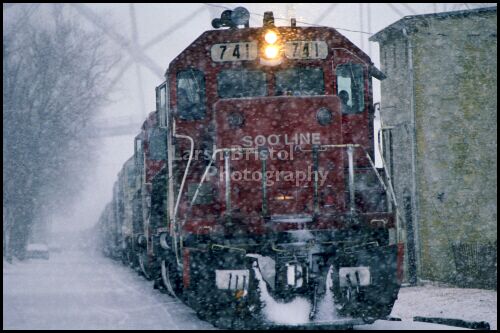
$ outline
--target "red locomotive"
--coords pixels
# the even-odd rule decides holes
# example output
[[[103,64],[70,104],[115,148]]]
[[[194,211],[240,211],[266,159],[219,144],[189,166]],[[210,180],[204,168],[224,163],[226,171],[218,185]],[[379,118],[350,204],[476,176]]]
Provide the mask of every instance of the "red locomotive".
[[[396,243],[395,207],[390,202],[390,179],[374,166],[372,78],[383,78],[368,56],[335,29],[326,27],[298,27],[292,18],[291,26],[275,26],[272,12],[265,12],[263,28],[248,28],[248,11],[238,8],[233,11],[225,11],[220,18],[213,21],[214,27],[225,29],[206,31],[170,63],[164,83],[157,88],[157,110],[151,114],[136,138],[133,181],[120,181],[120,191],[115,191],[112,206],[108,206],[100,222],[115,241],[113,249],[107,244],[106,252],[131,253],[126,261],[142,270],[146,277],[157,280],[172,294],[188,303],[202,317],[223,325],[223,318],[233,323],[266,323],[266,299],[286,304],[297,298],[309,299],[308,316],[314,323],[320,299],[331,296],[338,314],[351,319],[350,323],[370,322],[389,315],[398,293],[402,276],[402,245]],[[110,211],[120,207],[129,207],[128,217]]]

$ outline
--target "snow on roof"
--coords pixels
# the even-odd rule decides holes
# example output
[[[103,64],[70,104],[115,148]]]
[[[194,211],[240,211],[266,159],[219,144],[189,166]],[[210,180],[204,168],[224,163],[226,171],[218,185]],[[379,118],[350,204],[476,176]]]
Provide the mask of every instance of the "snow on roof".
[[[487,7],[468,10],[451,11],[435,13],[416,15],[412,15],[406,16],[397,21],[376,33],[368,39],[371,41],[379,42],[385,39],[389,34],[402,31],[403,28],[407,28],[413,24],[421,21],[434,18],[439,19],[444,19],[452,17],[463,17],[475,14],[492,13],[497,11],[497,6]]]

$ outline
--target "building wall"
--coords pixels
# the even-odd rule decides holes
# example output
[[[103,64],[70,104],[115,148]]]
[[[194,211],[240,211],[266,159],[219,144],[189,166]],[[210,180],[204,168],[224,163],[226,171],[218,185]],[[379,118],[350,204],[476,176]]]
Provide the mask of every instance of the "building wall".
[[[402,213],[417,230],[419,278],[452,282],[456,275],[451,246],[454,242],[491,242],[497,239],[496,178],[497,62],[496,11],[487,13],[458,17],[415,19],[406,23],[409,28],[409,40],[399,31],[393,31],[380,40],[381,68],[388,78],[382,82],[382,102],[381,115],[385,126],[395,126],[392,132],[393,171],[395,190]],[[416,221],[412,221],[411,207],[408,200],[411,193],[413,177],[411,163],[412,132],[411,121],[411,100],[412,88],[414,93],[416,134]],[[414,85],[410,83],[408,48],[408,40],[412,46]],[[403,239],[407,242],[408,225],[403,225]]]
[[[455,268],[451,245],[455,242],[480,242],[493,241],[497,239],[496,182],[497,61],[496,12],[487,14],[428,20],[417,25],[418,31],[411,36],[414,47],[415,99],[417,147],[417,179],[422,277],[436,280],[453,281]]]

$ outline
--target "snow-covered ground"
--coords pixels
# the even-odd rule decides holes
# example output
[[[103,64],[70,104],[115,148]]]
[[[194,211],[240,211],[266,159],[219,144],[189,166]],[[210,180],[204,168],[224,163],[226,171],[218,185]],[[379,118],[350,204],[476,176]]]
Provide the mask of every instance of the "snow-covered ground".
[[[426,286],[402,288],[399,293],[398,300],[395,305],[391,315],[406,320],[411,320],[413,316],[451,318],[460,319],[468,321],[484,321],[489,322],[491,330],[497,330],[497,292],[489,290],[452,288],[424,285]]]
[[[91,257],[80,251],[72,251],[59,254],[51,254],[50,260],[29,260],[25,262],[18,262],[13,265],[3,262],[3,329],[213,329],[212,325],[199,320],[193,310],[176,300],[152,288],[152,283],[139,276],[129,269],[109,259],[96,255]]]
[[[152,284],[125,267],[109,259],[95,255],[91,256],[82,251],[74,250],[50,255],[50,260],[32,259],[25,262],[3,263],[3,329],[215,329],[212,325],[198,319],[191,308],[152,288]],[[496,292],[474,289],[445,288],[433,286],[402,288],[392,314],[393,316],[402,318],[403,322],[378,321],[371,325],[358,326],[354,329],[384,329],[388,330],[413,329],[454,329],[449,326],[412,322],[412,316],[445,317],[479,321],[488,321],[492,329],[496,329],[497,313]]]

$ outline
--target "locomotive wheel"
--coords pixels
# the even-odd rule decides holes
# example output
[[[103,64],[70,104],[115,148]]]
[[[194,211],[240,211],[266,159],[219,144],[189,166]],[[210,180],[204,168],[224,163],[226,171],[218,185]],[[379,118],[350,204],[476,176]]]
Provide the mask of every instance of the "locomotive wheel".
[[[147,280],[151,280],[152,278],[150,272],[150,270],[147,263],[148,259],[147,253],[146,249],[141,248],[141,249],[138,255],[138,259],[140,268],[142,273]]]
[[[161,277],[163,284],[167,291],[169,295],[180,299],[182,291],[182,287],[181,280],[175,267],[169,260],[163,259],[161,263]]]
[[[123,251],[124,263],[126,265],[130,267],[134,268],[134,255],[132,247],[129,239],[127,239],[125,247]]]
[[[131,250],[128,246],[126,252],[126,257],[127,265],[131,267],[133,267],[133,255]]]
[[[127,266],[128,264],[127,254],[128,248],[127,246],[123,246],[123,245],[121,246],[120,257],[121,261],[123,265]]]

